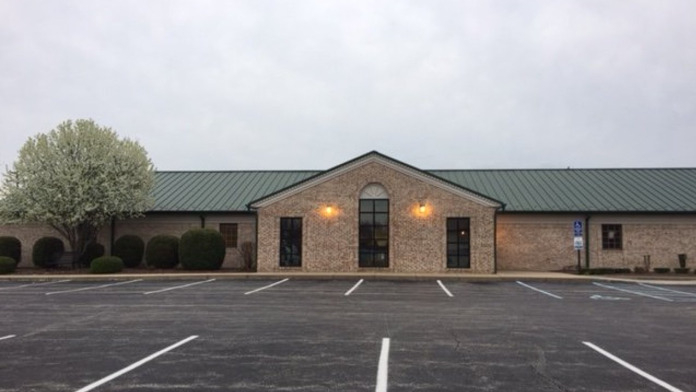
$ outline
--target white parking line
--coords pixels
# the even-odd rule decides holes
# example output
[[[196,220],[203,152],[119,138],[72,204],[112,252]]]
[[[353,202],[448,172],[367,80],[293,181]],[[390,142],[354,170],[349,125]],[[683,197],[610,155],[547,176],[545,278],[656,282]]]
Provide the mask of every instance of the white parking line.
[[[7,290],[12,289],[25,287],[29,287],[42,286],[56,283],[67,282],[72,281],[68,279],[69,280],[63,280],[53,281],[41,283],[33,283],[16,286],[10,287],[0,288],[0,290]]]
[[[76,292],[89,290],[107,287],[127,284],[135,282],[142,281],[142,279],[138,279],[134,280],[115,283],[96,286],[85,287],[76,289],[62,291],[52,292],[45,293],[45,295],[52,295],[56,294]]]
[[[532,290],[539,292],[557,299],[563,299],[562,297],[543,290],[537,288],[530,285],[524,283],[520,281],[516,281],[516,283],[517,283]]]
[[[639,285],[646,287],[660,290],[675,293],[691,296],[695,296],[696,298],[696,294],[694,293],[687,292],[670,289],[657,286],[655,286],[643,283],[639,283]]]
[[[216,280],[214,279],[208,279],[210,280],[201,281],[183,285],[170,287],[168,288],[163,289],[154,291],[146,292],[142,293],[145,295],[164,292],[177,289],[188,287],[195,285],[211,282]]]
[[[450,292],[440,280],[437,280],[437,282],[442,289],[449,297],[453,297],[452,293]]]
[[[289,280],[289,278],[287,278],[282,280],[263,287],[244,293],[244,295],[248,295],[274,286],[285,282]]]
[[[1,337],[0,336],[0,340],[10,339],[16,337],[16,335],[9,335]]]
[[[153,354],[118,371],[110,375],[84,387],[75,392],[87,392],[122,375],[154,359],[159,356],[180,346],[187,343],[192,340],[193,340],[199,337],[194,335],[183,340],[168,347]]]
[[[629,293],[641,296],[643,296],[651,298],[669,302],[673,302],[673,300],[668,298],[661,297],[648,294],[636,291],[629,290],[616,287],[610,285],[602,284],[597,282],[593,282],[593,284],[602,287],[615,290]]]
[[[582,342],[587,346],[630,370],[651,381],[672,392],[683,392],[683,391],[655,377],[628,363],[608,352],[593,344],[589,342]]]
[[[388,363],[390,344],[390,338],[383,338],[380,356],[378,364],[377,376],[376,387],[375,392],[387,392],[388,370]]]
[[[363,283],[364,279],[360,279],[355,285],[344,294],[344,296],[348,296],[355,290]]]

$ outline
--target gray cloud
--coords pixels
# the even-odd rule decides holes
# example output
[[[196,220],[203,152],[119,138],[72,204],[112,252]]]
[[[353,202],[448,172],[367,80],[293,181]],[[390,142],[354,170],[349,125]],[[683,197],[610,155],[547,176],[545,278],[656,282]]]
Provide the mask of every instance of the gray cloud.
[[[9,165],[27,137],[50,130],[63,119],[89,117],[143,143],[158,169],[323,169],[374,149],[422,168],[695,166],[696,122],[696,49],[691,41],[696,32],[691,16],[696,14],[696,3],[689,1],[640,2],[572,1],[435,1],[431,2],[219,1],[64,1],[58,2],[6,0],[0,3],[3,22],[0,26],[0,164]]]

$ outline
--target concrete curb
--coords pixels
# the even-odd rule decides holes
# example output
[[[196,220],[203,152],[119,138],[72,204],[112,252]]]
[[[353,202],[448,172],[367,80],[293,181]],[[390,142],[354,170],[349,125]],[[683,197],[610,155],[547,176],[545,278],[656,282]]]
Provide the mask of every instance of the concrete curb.
[[[591,281],[625,282],[630,283],[645,282],[662,285],[696,285],[696,275],[671,279],[662,275],[658,277],[654,276],[629,277],[623,276],[578,275],[555,272],[501,272],[497,274],[473,274],[469,273],[449,274],[364,273],[248,273],[226,272],[203,272],[199,273],[162,273],[136,274],[130,273],[108,274],[40,274],[10,275],[0,276],[0,281],[38,281],[42,282],[56,280],[89,281],[111,281],[140,279],[153,281],[209,279],[224,280],[265,280],[289,278],[296,280],[346,280],[367,279],[397,281],[412,281],[439,280],[473,282],[494,282],[515,281],[519,280],[541,282],[570,282],[581,283]]]

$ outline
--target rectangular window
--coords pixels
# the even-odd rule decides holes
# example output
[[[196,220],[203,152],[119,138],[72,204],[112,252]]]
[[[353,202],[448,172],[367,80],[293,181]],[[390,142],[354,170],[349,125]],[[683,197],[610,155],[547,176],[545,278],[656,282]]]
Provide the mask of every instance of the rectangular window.
[[[447,218],[447,268],[470,268],[470,218]]]
[[[389,199],[361,199],[359,205],[359,267],[364,268],[385,268],[389,267]]]
[[[602,224],[602,245],[603,249],[622,249],[622,225],[618,224]]]
[[[302,218],[280,218],[280,266],[287,267],[301,267],[302,249]]]
[[[219,225],[219,230],[222,235],[225,242],[226,248],[237,248],[238,234],[238,225],[235,223],[223,223]]]

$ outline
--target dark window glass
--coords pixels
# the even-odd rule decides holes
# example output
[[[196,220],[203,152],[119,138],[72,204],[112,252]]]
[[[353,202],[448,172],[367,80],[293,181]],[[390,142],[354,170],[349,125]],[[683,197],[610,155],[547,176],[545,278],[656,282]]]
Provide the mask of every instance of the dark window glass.
[[[616,224],[602,224],[602,245],[603,249],[622,249],[622,225]]]
[[[447,218],[446,226],[447,228],[447,268],[470,268],[470,222],[469,218]]]
[[[225,246],[228,248],[237,248],[238,234],[238,225],[235,223],[223,223],[219,225],[219,230],[225,242]]]
[[[280,223],[280,266],[301,267],[302,245],[302,218],[281,218]]]
[[[389,267],[389,199],[362,199],[359,204],[360,208],[359,245],[359,267]]]

